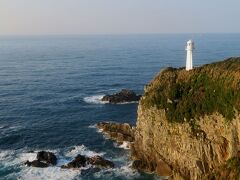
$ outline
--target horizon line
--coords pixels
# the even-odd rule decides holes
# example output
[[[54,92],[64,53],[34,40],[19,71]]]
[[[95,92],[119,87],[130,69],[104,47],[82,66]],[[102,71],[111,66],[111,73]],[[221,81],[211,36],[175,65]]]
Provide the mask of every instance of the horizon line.
[[[23,37],[32,36],[112,36],[117,35],[115,36],[128,35],[180,35],[197,34],[195,35],[204,34],[240,34],[240,32],[178,32],[175,33],[171,32],[166,33],[168,32],[164,32],[160,33],[81,33],[63,34],[57,34],[59,33],[53,34],[0,34],[0,37],[18,36],[18,37],[23,36]]]

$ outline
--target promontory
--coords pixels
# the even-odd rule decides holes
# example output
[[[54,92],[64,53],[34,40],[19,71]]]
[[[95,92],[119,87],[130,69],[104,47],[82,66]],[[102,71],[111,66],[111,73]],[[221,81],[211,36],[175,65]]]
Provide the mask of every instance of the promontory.
[[[131,158],[133,161],[132,167],[141,170],[174,179],[198,180],[203,179],[240,179],[240,73],[240,58],[230,58],[222,61],[197,67],[189,71],[184,68],[164,68],[149,84],[145,86],[144,93],[139,102],[138,109],[138,115],[136,127],[132,127],[126,124],[110,123],[102,123],[97,126],[119,142],[131,140],[128,145],[131,147]]]
[[[187,72],[184,68],[167,68],[163,70],[145,87],[145,91],[139,103],[138,110],[138,116],[135,133],[135,140],[132,149],[133,166],[148,172],[153,172],[159,175],[175,179],[239,179],[240,171],[240,77],[240,58],[229,58],[229,59],[195,68]]]

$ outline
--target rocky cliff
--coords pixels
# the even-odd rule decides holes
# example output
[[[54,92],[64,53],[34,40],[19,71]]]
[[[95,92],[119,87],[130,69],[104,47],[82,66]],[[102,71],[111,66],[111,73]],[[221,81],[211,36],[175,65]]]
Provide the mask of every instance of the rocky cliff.
[[[239,178],[240,170],[240,145],[239,141],[240,137],[240,58],[229,58],[229,59],[219,62],[202,66],[189,71],[182,68],[178,69],[170,68],[161,71],[150,84],[145,87],[145,92],[139,103],[138,112],[138,117],[135,134],[135,141],[132,150],[133,166],[149,172],[153,172],[163,176],[168,176],[174,179],[222,179]]]

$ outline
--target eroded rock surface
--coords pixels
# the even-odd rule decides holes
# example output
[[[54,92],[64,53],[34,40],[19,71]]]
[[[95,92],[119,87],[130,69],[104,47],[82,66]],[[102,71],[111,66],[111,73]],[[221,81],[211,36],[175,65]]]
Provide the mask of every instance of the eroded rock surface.
[[[122,124],[113,122],[102,122],[97,124],[97,128],[103,131],[104,135],[105,134],[111,139],[115,141],[119,144],[122,144],[124,142],[128,142],[129,144],[135,141],[134,140],[135,127],[134,127],[127,123]]]
[[[112,104],[123,103],[138,101],[140,100],[141,96],[142,95],[136,95],[136,93],[130,90],[124,89],[121,90],[121,91],[112,95],[105,95],[102,99],[102,101],[106,101]]]
[[[186,72],[185,69],[177,69],[169,68],[163,71],[145,88],[145,92],[139,103],[138,110],[138,116],[136,128],[134,145],[132,149],[133,167],[161,175],[165,174],[174,179],[222,179],[239,179],[240,171],[240,162],[239,158],[240,148],[240,114],[236,110],[240,109],[240,102],[239,89],[240,80],[239,76],[240,68],[240,58],[231,58],[225,61],[203,66]],[[164,165],[164,169],[162,169],[162,162]]]
[[[45,151],[41,151],[37,153],[37,160],[41,161],[45,161],[47,164],[56,165],[57,163],[57,159],[55,155],[53,154],[55,153]]]
[[[84,166],[90,165],[99,167],[108,168],[112,168],[114,167],[114,163],[108,160],[107,160],[100,156],[96,156],[90,157],[84,156],[79,154],[79,155],[76,156],[74,160],[67,164],[62,166],[62,168],[66,169],[77,168],[86,167]]]
[[[90,164],[96,166],[111,168],[115,167],[114,166],[114,163],[108,160],[107,160],[100,156],[94,156],[90,158],[88,158],[89,165]]]
[[[28,166],[36,167],[40,167],[43,168],[48,167],[52,165],[56,165],[57,163],[57,158],[54,154],[54,153],[46,151],[41,151],[37,153],[37,155],[36,160],[30,162],[30,161],[25,162],[24,164]],[[29,151],[29,153],[33,153],[35,151]]]
[[[87,157],[79,154],[79,155],[76,156],[74,160],[70,162],[66,165],[64,165],[61,167],[67,169],[72,168],[78,168],[85,167],[87,163]]]
[[[40,168],[44,168],[49,167],[49,164],[42,162],[38,160],[34,160],[34,161],[29,162],[31,161],[26,161],[24,164],[28,166],[36,167]]]

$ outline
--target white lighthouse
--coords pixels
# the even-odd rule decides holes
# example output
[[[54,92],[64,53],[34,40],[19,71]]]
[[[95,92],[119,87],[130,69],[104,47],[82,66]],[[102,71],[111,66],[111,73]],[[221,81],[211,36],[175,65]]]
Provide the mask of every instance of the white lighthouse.
[[[190,39],[187,43],[186,49],[187,53],[186,60],[186,70],[188,71],[192,69],[193,69],[193,65],[192,61],[193,57],[192,59],[192,53],[195,48],[194,46],[194,42],[191,40]]]

